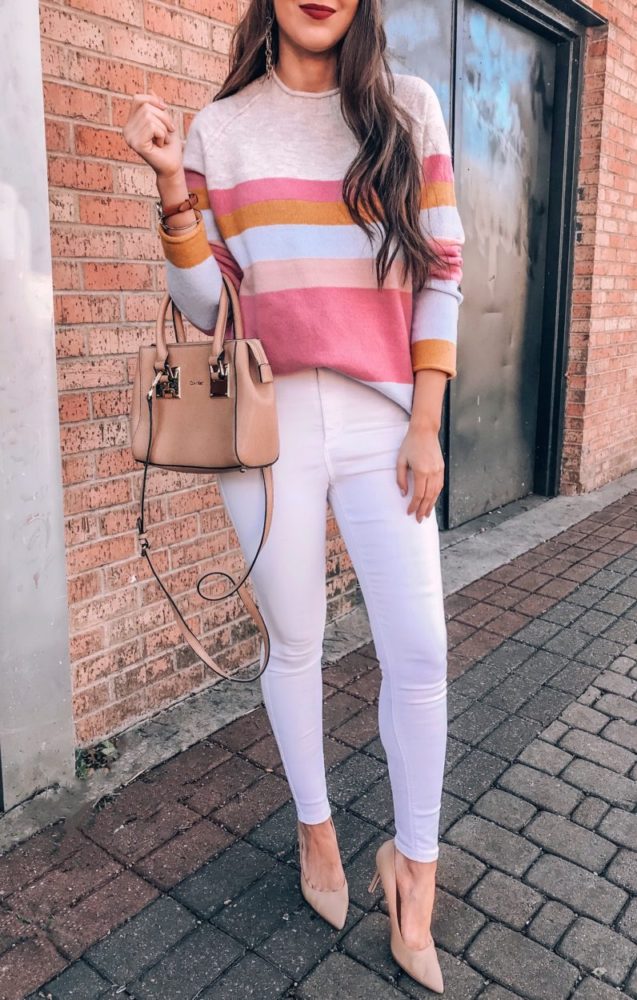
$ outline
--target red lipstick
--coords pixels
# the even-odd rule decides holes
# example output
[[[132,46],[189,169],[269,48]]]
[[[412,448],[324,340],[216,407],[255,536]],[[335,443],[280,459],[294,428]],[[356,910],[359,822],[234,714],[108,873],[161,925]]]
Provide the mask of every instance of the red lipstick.
[[[317,3],[300,4],[300,9],[309,16],[315,19],[325,19],[331,16],[335,13],[334,9],[325,5]]]

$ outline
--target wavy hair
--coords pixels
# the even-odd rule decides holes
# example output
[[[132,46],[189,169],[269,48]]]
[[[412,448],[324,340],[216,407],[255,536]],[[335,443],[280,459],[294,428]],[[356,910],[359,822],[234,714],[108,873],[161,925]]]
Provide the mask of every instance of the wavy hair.
[[[372,241],[376,233],[382,237],[375,261],[377,282],[381,288],[396,257],[402,251],[403,279],[410,275],[414,290],[422,289],[432,266],[441,266],[442,259],[426,240],[420,224],[420,209],[424,179],[413,136],[413,120],[394,100],[394,79],[386,57],[386,35],[381,17],[380,0],[360,0],[350,28],[338,46],[337,81],[343,118],[359,143],[359,151],[347,169],[343,184],[343,198],[353,220]],[[235,93],[266,72],[265,44],[268,16],[274,17],[272,0],[252,0],[233,33],[228,75],[213,100],[219,100]],[[278,57],[278,31],[275,18],[272,33],[273,61]]]

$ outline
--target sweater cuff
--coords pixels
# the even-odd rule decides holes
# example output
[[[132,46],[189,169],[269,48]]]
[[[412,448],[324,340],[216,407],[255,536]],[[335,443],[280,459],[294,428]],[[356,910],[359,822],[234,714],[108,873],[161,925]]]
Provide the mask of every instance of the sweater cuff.
[[[442,339],[428,338],[414,342],[411,346],[411,354],[412,368],[414,372],[424,369],[436,369],[446,372],[449,378],[453,378],[457,375],[456,364],[456,347],[454,343]]]
[[[204,223],[201,217],[197,219],[197,227],[181,235],[171,235],[165,232],[160,222],[157,227],[166,259],[177,268],[191,268],[203,262],[213,254],[208,239]]]

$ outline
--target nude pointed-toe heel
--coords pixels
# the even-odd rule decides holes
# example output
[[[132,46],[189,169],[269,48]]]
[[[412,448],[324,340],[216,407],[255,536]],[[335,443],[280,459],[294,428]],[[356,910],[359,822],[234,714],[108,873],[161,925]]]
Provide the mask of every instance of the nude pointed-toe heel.
[[[306,880],[303,869],[303,858],[305,854],[305,845],[301,823],[297,820],[297,831],[299,848],[300,870],[300,881],[302,895],[312,908],[329,923],[337,929],[342,929],[346,921],[349,903],[348,885],[346,877],[341,886],[335,889],[317,889]]]
[[[398,891],[395,870],[395,847],[393,837],[381,844],[376,853],[376,869],[368,888],[369,892],[373,894],[380,880],[387,901],[390,919],[390,950],[396,962],[414,979],[422,985],[436,993],[444,993],[444,983],[434,942],[421,949],[410,948],[405,944],[400,927],[400,897]]]

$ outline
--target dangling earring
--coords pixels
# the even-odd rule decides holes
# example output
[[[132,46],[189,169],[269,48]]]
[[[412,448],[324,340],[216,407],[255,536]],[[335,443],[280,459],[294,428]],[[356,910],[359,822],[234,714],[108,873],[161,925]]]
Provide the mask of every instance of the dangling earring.
[[[271,13],[268,17],[266,24],[265,45],[266,77],[270,79],[273,72],[273,57],[272,34],[272,29],[274,21],[273,15]]]

